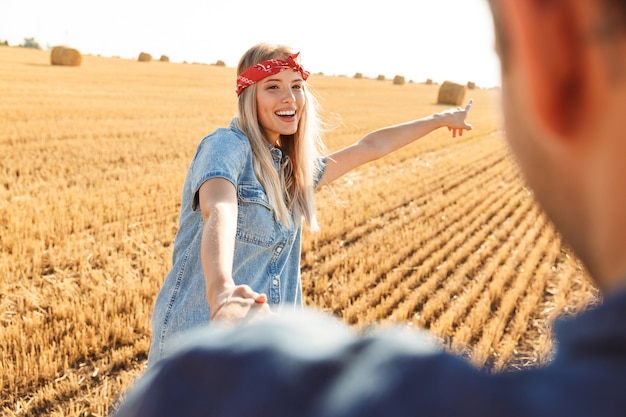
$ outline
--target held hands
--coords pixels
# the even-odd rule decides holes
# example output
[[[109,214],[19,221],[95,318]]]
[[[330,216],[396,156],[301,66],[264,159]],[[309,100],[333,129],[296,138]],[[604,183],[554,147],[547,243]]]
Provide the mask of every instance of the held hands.
[[[464,108],[459,107],[442,112],[440,116],[445,117],[448,130],[452,132],[452,136],[454,139],[457,135],[462,136],[464,130],[471,130],[473,126],[465,121],[473,104],[473,99],[470,99],[467,104]]]
[[[267,295],[255,292],[247,285],[238,285],[230,288],[218,295],[216,302],[210,304],[211,310],[211,321],[218,321],[224,324],[237,324],[238,322],[249,321],[275,314],[271,311],[267,302]]]

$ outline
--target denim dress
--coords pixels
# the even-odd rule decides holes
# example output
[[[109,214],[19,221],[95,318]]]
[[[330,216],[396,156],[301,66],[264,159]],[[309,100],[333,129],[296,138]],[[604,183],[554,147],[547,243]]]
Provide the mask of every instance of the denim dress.
[[[198,193],[201,186],[206,180],[219,177],[230,181],[237,190],[238,214],[232,274],[235,284],[247,284],[255,291],[267,294],[269,304],[274,307],[280,304],[281,308],[298,309],[302,307],[302,291],[300,275],[301,237],[301,222],[294,222],[294,226],[290,228],[277,221],[271,208],[266,194],[253,169],[252,152],[248,139],[236,126],[233,119],[228,128],[222,128],[205,137],[199,144],[185,179],[179,225],[173,248],[173,266],[166,278],[156,298],[152,319],[152,338],[148,360],[149,365],[160,359],[169,348],[177,345],[183,331],[209,324],[210,312],[206,297],[206,289],[200,254],[203,220],[198,201]],[[268,144],[278,171],[283,157],[281,150]],[[325,170],[326,160],[320,157],[314,184],[318,184]]]

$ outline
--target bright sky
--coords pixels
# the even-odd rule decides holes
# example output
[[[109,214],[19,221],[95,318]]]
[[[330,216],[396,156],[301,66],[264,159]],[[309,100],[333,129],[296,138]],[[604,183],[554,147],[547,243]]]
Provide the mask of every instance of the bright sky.
[[[220,59],[230,67],[236,66],[240,56],[251,46],[261,41],[283,43],[300,50],[303,66],[312,73],[353,76],[357,71],[368,77],[401,75],[418,82],[431,78],[438,83],[448,80],[460,83],[471,81],[484,88],[499,85],[499,67],[493,48],[493,25],[486,0],[321,0],[278,2],[240,0],[0,0],[0,40],[6,40],[13,46],[23,43],[24,39],[32,37],[45,49],[61,44],[77,48],[82,54],[96,54],[135,59],[141,51],[149,53],[156,58],[166,54],[171,61],[213,63]]]

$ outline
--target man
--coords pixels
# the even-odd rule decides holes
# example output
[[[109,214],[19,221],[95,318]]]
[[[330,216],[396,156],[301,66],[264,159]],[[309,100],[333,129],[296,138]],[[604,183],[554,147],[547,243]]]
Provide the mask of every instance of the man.
[[[543,368],[496,375],[485,374],[456,357],[431,347],[423,335],[391,329],[358,337],[346,327],[314,312],[298,316],[278,316],[237,327],[236,331],[216,326],[191,342],[189,346],[163,361],[140,381],[120,411],[119,416],[394,416],[626,416],[626,134],[622,126],[626,104],[626,0],[491,0],[502,69],[503,106],[508,140],[526,179],[540,204],[583,262],[603,294],[603,305],[556,325],[557,352],[553,361]]]

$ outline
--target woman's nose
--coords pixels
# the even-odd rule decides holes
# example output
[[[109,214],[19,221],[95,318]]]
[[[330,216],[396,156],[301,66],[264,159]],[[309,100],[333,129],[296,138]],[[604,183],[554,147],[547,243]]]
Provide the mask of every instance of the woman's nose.
[[[284,95],[283,98],[283,102],[291,102],[295,101],[295,96],[291,89],[288,89]]]

